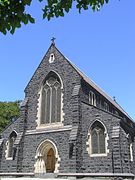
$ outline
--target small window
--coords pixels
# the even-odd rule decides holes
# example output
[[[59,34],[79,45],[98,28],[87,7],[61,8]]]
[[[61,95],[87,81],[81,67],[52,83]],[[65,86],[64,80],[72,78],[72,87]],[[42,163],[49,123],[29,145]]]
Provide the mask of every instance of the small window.
[[[69,159],[71,159],[73,155],[74,144],[72,143],[70,143],[69,146]]]
[[[96,106],[100,108],[101,106],[101,102],[100,95],[96,95]]]
[[[107,102],[104,102],[104,110],[109,111],[109,106]]]
[[[7,146],[7,153],[6,157],[9,158],[13,158],[14,154],[14,143],[16,139],[17,135],[15,131],[13,131],[10,135],[8,139]]]
[[[119,114],[117,110],[115,110],[115,113],[118,117],[119,115]]]
[[[105,129],[101,123],[97,121],[95,122],[94,123],[91,128],[91,147],[90,145],[91,150],[91,154],[104,154],[106,153],[105,142]]]
[[[49,63],[53,63],[55,59],[55,57],[53,53],[51,55],[50,53]]]
[[[89,103],[94,106],[96,106],[96,97],[94,92],[90,91],[89,94]]]

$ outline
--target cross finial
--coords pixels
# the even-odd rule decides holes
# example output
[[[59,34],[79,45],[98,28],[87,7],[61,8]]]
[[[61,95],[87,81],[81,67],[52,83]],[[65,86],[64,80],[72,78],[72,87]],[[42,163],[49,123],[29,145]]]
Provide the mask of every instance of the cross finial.
[[[113,96],[113,99],[116,103],[116,98],[117,97]]]
[[[57,38],[53,37],[51,39],[53,45],[55,45],[55,39]]]

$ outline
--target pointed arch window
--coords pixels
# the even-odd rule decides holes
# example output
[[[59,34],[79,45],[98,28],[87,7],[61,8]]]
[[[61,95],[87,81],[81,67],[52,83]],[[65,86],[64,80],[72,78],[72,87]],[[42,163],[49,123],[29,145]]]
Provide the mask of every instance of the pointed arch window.
[[[94,122],[94,123],[91,128],[91,154],[105,154],[106,152],[106,139],[105,130],[104,126],[99,122],[98,121]]]
[[[6,157],[11,159],[12,157],[13,159],[14,153],[14,143],[16,139],[17,135],[15,131],[13,131],[10,135],[8,139],[7,146],[7,150]]]
[[[42,89],[42,93],[41,108],[41,119],[40,124],[43,124],[56,123],[61,121],[61,83],[59,77],[54,73],[50,73],[48,77],[46,79]]]

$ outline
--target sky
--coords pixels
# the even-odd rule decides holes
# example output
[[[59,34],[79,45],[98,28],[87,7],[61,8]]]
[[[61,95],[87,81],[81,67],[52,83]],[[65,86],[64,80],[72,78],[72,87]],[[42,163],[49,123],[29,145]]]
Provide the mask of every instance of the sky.
[[[24,90],[50,45],[52,36],[56,38],[56,47],[75,64],[103,90],[111,97],[115,96],[116,100],[131,117],[135,120],[135,9],[134,11],[135,4],[135,0],[124,0],[112,0],[98,12],[94,12],[91,10],[87,11],[83,11],[80,15],[74,7],[70,13],[66,14],[64,18],[55,18],[49,22],[46,20],[42,20],[42,10],[43,4],[33,0],[32,5],[26,10],[29,12],[36,18],[36,24],[22,25],[22,28],[16,30],[14,36],[7,32],[7,36],[0,33],[0,101],[10,101],[21,100],[25,98]]]

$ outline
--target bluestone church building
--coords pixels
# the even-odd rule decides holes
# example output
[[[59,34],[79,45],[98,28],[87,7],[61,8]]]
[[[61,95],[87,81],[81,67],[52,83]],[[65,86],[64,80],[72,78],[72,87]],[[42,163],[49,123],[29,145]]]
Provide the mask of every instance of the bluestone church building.
[[[119,105],[115,100],[113,100],[92,81],[85,75],[60,52],[56,47],[54,41],[53,41],[43,59],[25,89],[25,98],[20,107],[20,117],[9,125],[1,134],[0,139],[0,176],[37,176],[51,174],[53,173],[59,177],[67,177],[71,176],[76,177],[85,177],[96,178],[105,177],[109,179],[133,179],[135,172],[135,124],[131,118]]]

